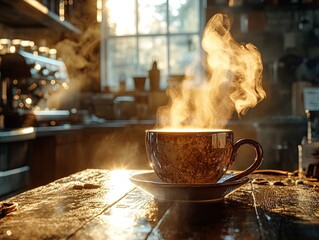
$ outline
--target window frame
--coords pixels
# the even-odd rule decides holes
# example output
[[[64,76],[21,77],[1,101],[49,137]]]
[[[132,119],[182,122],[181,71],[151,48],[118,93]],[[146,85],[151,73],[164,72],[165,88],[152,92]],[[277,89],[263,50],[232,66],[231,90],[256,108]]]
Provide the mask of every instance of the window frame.
[[[108,66],[109,62],[108,58],[109,46],[109,39],[113,39],[128,38],[134,37],[136,40],[136,50],[137,62],[140,63],[139,54],[139,38],[148,37],[157,37],[161,36],[166,38],[167,43],[166,50],[166,55],[167,57],[166,62],[167,76],[161,75],[161,78],[167,78],[171,74],[170,63],[170,59],[171,55],[170,50],[170,37],[179,36],[192,36],[197,35],[199,39],[198,46],[197,46],[200,52],[200,55],[202,55],[201,41],[202,34],[205,26],[206,20],[206,12],[207,0],[192,0],[199,2],[199,8],[198,31],[177,33],[169,31],[170,26],[169,5],[169,1],[175,1],[173,0],[166,0],[166,32],[164,33],[144,34],[140,34],[138,30],[138,0],[131,0],[135,2],[135,20],[136,34],[126,35],[111,36],[108,31],[109,30],[107,21],[108,15],[106,8],[106,4],[107,0],[103,0],[102,19],[100,24],[101,36],[101,41],[100,45],[101,51],[100,55],[101,81],[101,91],[103,92],[106,88],[117,91],[119,86],[115,89],[113,89],[108,78]],[[165,84],[163,87],[166,88]]]

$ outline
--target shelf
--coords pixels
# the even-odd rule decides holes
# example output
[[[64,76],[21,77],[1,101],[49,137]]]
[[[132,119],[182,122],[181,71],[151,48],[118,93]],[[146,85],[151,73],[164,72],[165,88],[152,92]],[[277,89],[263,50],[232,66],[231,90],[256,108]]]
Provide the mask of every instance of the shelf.
[[[254,4],[245,4],[240,6],[236,6],[230,7],[226,5],[216,4],[208,4],[207,8],[211,11],[219,12],[232,13],[243,13],[253,11],[301,11],[314,10],[318,10],[319,8],[319,4],[317,3],[310,3],[308,4],[280,4],[276,5]]]
[[[252,5],[236,6],[232,7],[217,5],[209,5],[208,7],[207,5],[207,10],[214,11],[214,12],[231,13],[243,13],[253,11],[261,11],[265,10],[265,7],[262,5]]]
[[[81,30],[67,21],[60,21],[59,16],[56,14],[48,10],[48,8],[40,3],[34,0],[0,0],[0,22],[10,27],[17,28],[41,28],[46,27],[57,31],[68,32],[73,32],[79,34],[81,33]]]

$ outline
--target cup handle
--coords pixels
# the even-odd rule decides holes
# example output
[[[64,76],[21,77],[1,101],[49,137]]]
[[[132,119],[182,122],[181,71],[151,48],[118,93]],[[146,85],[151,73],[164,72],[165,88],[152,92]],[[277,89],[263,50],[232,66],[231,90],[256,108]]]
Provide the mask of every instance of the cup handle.
[[[234,161],[238,150],[242,145],[247,144],[251,146],[255,149],[256,153],[256,157],[254,161],[247,169],[236,175],[224,181],[225,182],[229,182],[237,180],[248,175],[258,168],[262,162],[263,156],[263,151],[262,147],[259,143],[254,140],[250,139],[240,139],[234,144],[233,148],[233,152],[231,158],[231,163]]]

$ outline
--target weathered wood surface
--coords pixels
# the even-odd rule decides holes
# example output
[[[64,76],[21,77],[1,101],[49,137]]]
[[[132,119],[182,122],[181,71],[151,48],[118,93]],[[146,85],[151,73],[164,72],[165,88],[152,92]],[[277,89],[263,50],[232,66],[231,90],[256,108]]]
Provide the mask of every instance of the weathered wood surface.
[[[319,239],[319,195],[318,186],[311,186],[303,184],[296,185],[294,179],[284,186],[269,184],[258,184],[250,182],[227,197],[223,202],[215,203],[185,203],[158,201],[133,185],[127,178],[137,171],[118,171],[96,170],[89,169],[59,180],[50,184],[25,192],[6,201],[18,203],[18,209],[0,219],[0,239]],[[285,176],[251,175],[251,179],[262,178],[270,182],[285,180]],[[83,185],[87,183],[92,185]]]

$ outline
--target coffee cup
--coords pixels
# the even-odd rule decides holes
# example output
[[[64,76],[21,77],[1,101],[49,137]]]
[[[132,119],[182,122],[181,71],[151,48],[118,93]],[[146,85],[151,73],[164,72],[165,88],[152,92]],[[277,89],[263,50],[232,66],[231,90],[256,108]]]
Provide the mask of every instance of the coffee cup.
[[[226,129],[198,129],[186,130],[182,129],[178,130],[153,130],[146,130],[145,137],[146,152],[149,161],[154,171],[164,183],[191,184],[216,183],[226,172],[229,166],[235,161],[237,153],[240,147],[247,144],[255,149],[256,157],[252,164],[245,170],[227,179],[226,181],[235,181],[251,173],[259,167],[263,158],[263,150],[261,145],[253,139],[241,139],[234,143],[234,134],[232,130]]]

